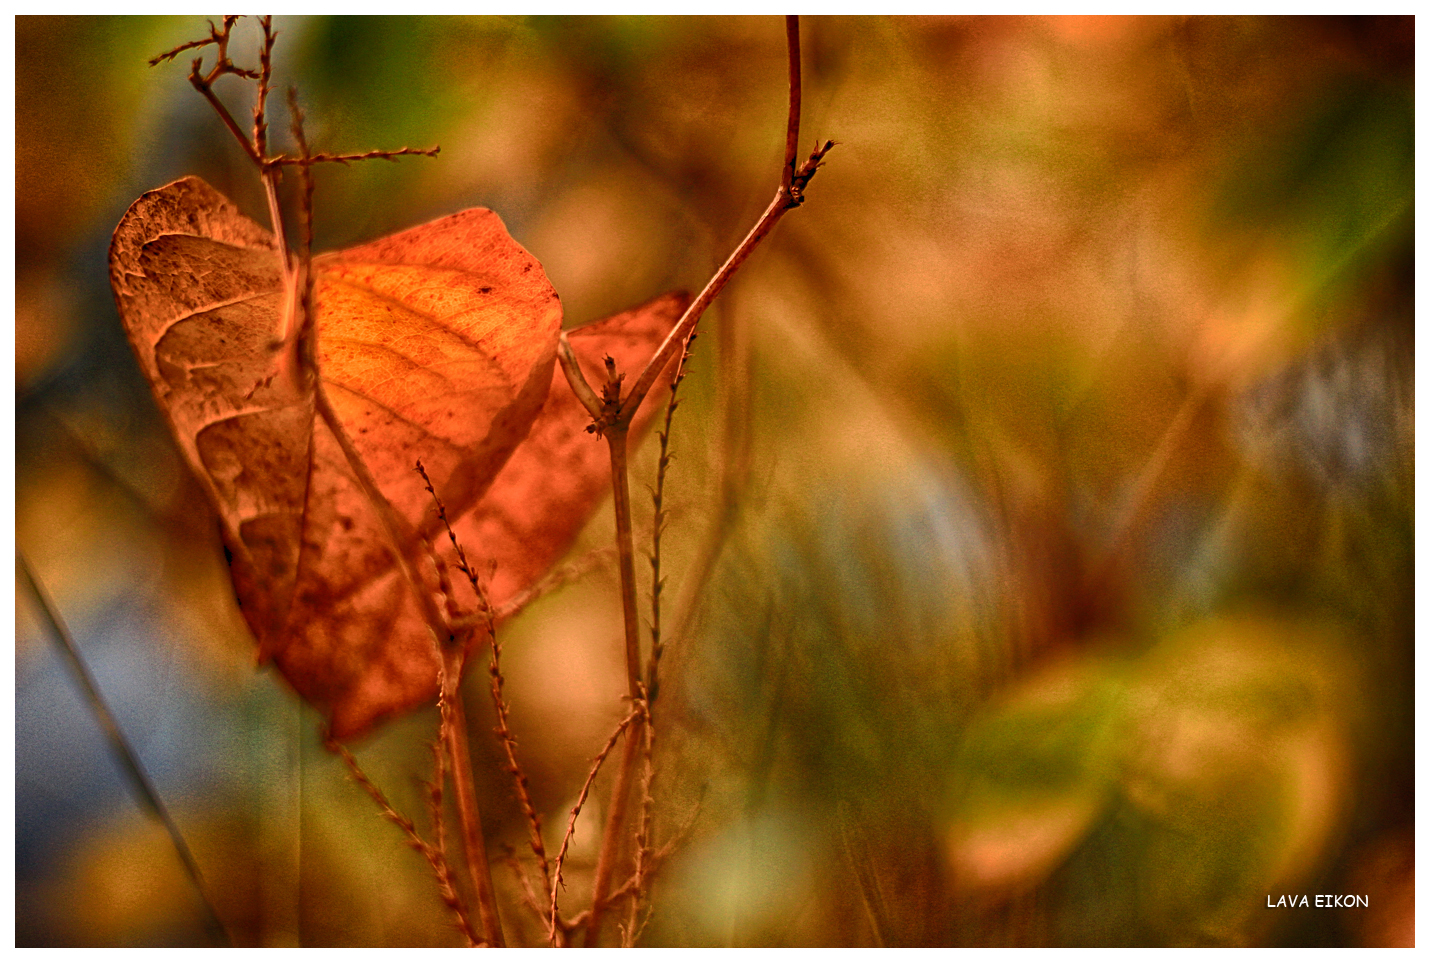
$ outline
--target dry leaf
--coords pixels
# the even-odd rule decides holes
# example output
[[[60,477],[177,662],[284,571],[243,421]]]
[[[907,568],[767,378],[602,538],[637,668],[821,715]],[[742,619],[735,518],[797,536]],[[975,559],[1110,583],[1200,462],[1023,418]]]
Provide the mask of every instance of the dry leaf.
[[[431,700],[437,688],[437,651],[412,589],[397,566],[389,538],[333,435],[316,412],[312,386],[284,375],[280,345],[285,301],[283,272],[270,236],[206,183],[188,177],[139,198],[120,223],[111,246],[111,280],[130,341],[183,450],[219,512],[241,608],[261,647],[303,697],[330,715],[333,735],[350,739],[387,716]],[[433,507],[413,464],[420,457],[454,519],[474,509],[536,420],[553,381],[560,303],[536,260],[510,238],[495,213],[474,208],[354,249],[314,259],[318,375],[348,437],[401,519],[431,542],[440,530]],[[542,544],[565,544],[585,518],[541,508],[564,532],[546,533]],[[521,517],[523,495],[494,494],[503,516]],[[521,552],[507,545],[490,554],[473,544],[474,554],[514,565]],[[418,573],[429,593],[437,590],[435,568]],[[541,503],[529,479],[518,488]]]

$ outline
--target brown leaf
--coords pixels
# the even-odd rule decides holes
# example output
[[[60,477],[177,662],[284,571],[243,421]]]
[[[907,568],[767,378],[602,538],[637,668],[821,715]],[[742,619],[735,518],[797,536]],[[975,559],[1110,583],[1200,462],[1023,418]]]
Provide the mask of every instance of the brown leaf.
[[[218,510],[230,551],[239,601],[265,657],[272,656],[301,695],[332,714],[335,734],[352,735],[436,692],[436,651],[410,588],[396,568],[389,540],[333,436],[315,412],[312,387],[282,375],[279,346],[285,302],[283,272],[269,235],[201,180],[188,178],[140,197],[118,226],[111,248],[111,280],[130,341],[183,450]],[[315,262],[317,368],[340,421],[384,493],[407,524],[430,535],[436,531],[435,513],[412,464],[421,456],[452,516],[471,510],[534,422],[552,380],[560,303],[537,262],[508,236],[495,213],[472,209]]]

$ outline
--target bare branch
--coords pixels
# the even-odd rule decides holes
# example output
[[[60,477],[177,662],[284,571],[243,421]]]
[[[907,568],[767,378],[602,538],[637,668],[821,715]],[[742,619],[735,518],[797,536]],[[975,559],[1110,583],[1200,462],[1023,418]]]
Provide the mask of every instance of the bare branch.
[[[622,400],[619,421],[628,424],[662,371],[672,358],[701,316],[739,268],[759,244],[772,230],[785,213],[802,202],[804,189],[834,143],[828,142],[815,150],[793,176],[794,194],[789,194],[781,187],[756,224],[691,304],[643,371],[627,396]]]
[[[256,97],[253,113],[254,119],[253,143],[258,157],[265,157],[267,150],[267,140],[266,103],[272,75],[272,52],[277,35],[272,29],[272,16],[262,16],[260,22],[264,37],[263,45],[260,52],[260,64]]]
[[[699,815],[699,804],[696,810],[682,828],[665,845],[651,853],[648,862],[645,877],[647,881],[651,880],[666,860],[683,845],[693,829]],[[612,890],[607,901],[613,903],[633,893],[638,885],[638,876],[633,873],[624,883]],[[590,910],[585,910],[566,920],[560,920],[561,929],[572,930],[588,924],[590,917]]]
[[[793,194],[793,178],[795,173],[798,150],[802,89],[799,20],[798,15],[787,15],[785,19],[789,65],[789,101],[785,158],[782,176],[782,186],[787,194]]]
[[[202,72],[202,58],[194,60],[189,79],[190,83],[207,99],[225,125],[238,141],[250,159],[261,168],[263,160],[256,147],[236,122],[223,103],[217,98],[212,89],[212,76],[206,77]]]
[[[268,159],[266,163],[275,166],[309,166],[320,163],[336,163],[346,165],[350,162],[377,159],[395,161],[402,156],[423,156],[434,157],[440,153],[441,148],[438,144],[432,148],[421,149],[405,147],[395,150],[375,150],[362,153],[346,154],[321,153],[296,157],[281,155]]]
[[[653,782],[655,773],[653,759],[656,732],[650,712],[650,707],[648,702],[642,762],[641,791],[641,813],[636,836],[635,885],[625,928],[624,945],[633,947],[643,927],[640,917],[640,910],[648,889],[649,879],[649,862],[652,855],[650,841],[653,810]]]
[[[496,609],[495,617],[500,622],[516,615],[533,602],[547,594],[576,580],[606,562],[617,553],[613,546],[593,550],[573,561],[556,569],[529,588],[511,597]]]
[[[834,142],[828,141],[816,148],[805,162],[795,170],[802,87],[797,16],[786,20],[787,46],[789,50],[789,105],[786,135],[786,161],[775,197],[752,229],[691,304],[641,374],[620,407],[618,424],[628,424],[659,376],[703,313],[733,275],[775,225],[785,212],[804,203],[803,193]]]
[[[328,739],[325,747],[342,758],[353,778],[378,806],[383,816],[402,830],[410,846],[425,858],[436,877],[440,896],[451,911],[469,947],[478,945],[478,939],[456,889],[451,868],[446,858],[438,828],[438,845],[432,846],[420,835],[412,821],[391,805],[380,789],[364,772],[351,752],[334,740]],[[440,808],[440,790],[434,790],[432,805]]]
[[[602,401],[597,397],[583,373],[565,332],[561,332],[558,342],[558,358],[568,382],[577,398],[593,417],[599,420],[603,415]]]
[[[155,56],[149,59],[148,64],[152,67],[164,62],[173,60],[178,54],[187,50],[203,48],[215,43],[215,38],[211,37],[184,43],[166,52]]]
[[[619,397],[619,380],[610,372],[603,392],[602,409],[591,429],[607,438],[611,456],[617,535],[620,557],[628,684],[632,699],[639,704],[646,698],[639,671],[639,622],[636,614],[628,482],[626,476],[626,435],[635,414],[660,375],[691,334],[701,315],[747,258],[786,212],[802,204],[803,192],[833,143],[829,142],[819,148],[796,170],[789,174],[790,161],[773,198],[759,220],[677,322],[624,399]],[[584,943],[589,947],[599,946],[601,917],[607,905],[609,885],[622,843],[623,822],[645,725],[642,719],[626,745],[611,796],[611,805],[593,884],[592,907]],[[791,49],[790,124],[797,125],[800,93],[798,49]],[[797,22],[787,32],[787,42],[798,45]],[[787,123],[786,139],[798,136],[797,126],[792,136]]]
[[[609,890],[622,846],[626,810],[629,804],[632,784],[645,734],[646,710],[643,700],[635,700],[639,713],[627,735],[611,795],[611,800],[593,882],[590,915],[585,936],[585,944],[589,949],[599,945],[601,920],[611,901]]]
[[[628,727],[640,716],[640,710],[636,709],[624,718],[595,757],[591,768],[570,814],[570,819],[554,864],[553,877],[554,881],[548,935],[551,945],[556,945],[556,935],[560,921],[558,906],[559,889],[564,885],[562,870],[571,840],[574,835],[577,820],[602,765],[609,754]]]
[[[664,530],[666,514],[663,505],[666,474],[672,457],[669,450],[669,439],[673,415],[679,405],[678,390],[684,377],[698,329],[693,327],[686,339],[683,352],[672,381],[663,429],[658,434],[660,448],[656,484],[653,490],[654,516],[650,562],[652,569],[651,629],[652,643],[647,665],[646,676],[647,700],[653,704],[657,696],[659,687],[658,668],[663,649],[661,613],[661,600],[665,582],[661,574],[661,538]]]

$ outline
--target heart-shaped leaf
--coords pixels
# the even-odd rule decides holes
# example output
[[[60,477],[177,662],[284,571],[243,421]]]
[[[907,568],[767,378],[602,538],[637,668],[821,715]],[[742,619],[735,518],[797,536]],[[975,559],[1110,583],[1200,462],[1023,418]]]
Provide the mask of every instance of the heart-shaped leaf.
[[[438,653],[412,586],[397,566],[393,543],[332,431],[318,414],[313,385],[284,368],[285,275],[271,237],[206,183],[188,177],[141,197],[123,217],[111,246],[111,280],[131,344],[183,451],[219,512],[240,604],[261,648],[303,697],[328,713],[337,739],[361,734],[382,718],[431,700],[437,689]],[[489,492],[506,462],[536,423],[553,380],[560,302],[536,260],[509,237],[495,213],[474,208],[353,249],[314,259],[316,371],[344,433],[409,531],[436,544],[441,523],[413,463],[421,458],[452,519],[468,514],[487,496],[494,501],[472,519],[521,518],[547,519],[514,526],[539,543],[539,562],[525,564],[520,542],[468,545],[475,557],[538,575],[571,540],[600,491],[599,482],[582,505],[551,509],[550,498],[588,492],[593,482],[534,485],[529,477],[503,492]],[[560,438],[572,428],[548,414],[537,438]],[[670,311],[658,303],[634,328],[657,330]],[[418,575],[426,592],[437,592],[436,569],[429,565]],[[568,466],[552,462],[537,471],[561,478]],[[477,523],[473,537],[495,537],[490,523]],[[590,473],[590,456],[582,453],[580,469]]]

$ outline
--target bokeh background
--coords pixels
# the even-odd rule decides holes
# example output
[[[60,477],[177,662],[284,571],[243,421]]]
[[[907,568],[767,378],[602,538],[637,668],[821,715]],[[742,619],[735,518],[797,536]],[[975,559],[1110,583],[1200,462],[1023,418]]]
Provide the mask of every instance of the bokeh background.
[[[653,945],[1408,945],[1413,942],[1413,19],[1407,18],[841,18],[805,17],[805,140],[839,141],[808,193],[707,316],[675,423],[664,570],[693,617],[665,656],[655,788],[656,837],[693,827],[658,879],[641,942]],[[450,945],[457,941],[424,864],[319,744],[319,718],[262,667],[233,601],[214,520],[170,441],[123,337],[105,275],[109,233],[139,193],[196,173],[264,221],[256,175],[177,63],[148,68],[146,59],[207,31],[201,18],[19,18],[16,25],[16,535],[190,843],[232,937],[242,945]],[[317,150],[442,146],[440,157],[321,170],[316,199],[318,248],[344,247],[470,206],[491,206],[548,270],[573,325],[705,280],[770,200],[783,150],[785,39],[780,18],[278,18],[276,83],[297,85]],[[21,945],[190,945],[210,938],[169,841],[132,799],[28,594],[16,590],[16,941]],[[623,711],[616,581],[601,569],[539,602],[503,631],[514,727],[553,846],[591,758]],[[400,807],[418,816],[436,714],[419,711],[357,747],[361,761]],[[523,829],[491,743],[482,675],[468,689],[491,851],[521,844]],[[604,793],[599,785],[573,849],[566,907],[583,906]],[[1363,909],[1267,909],[1283,893],[1365,894]],[[538,940],[506,869],[497,869],[509,934]],[[610,542],[609,505],[584,531],[577,555]],[[243,118],[252,92],[230,77],[218,91]],[[257,26],[239,25],[234,59],[253,63]],[[635,493],[655,478],[650,444],[636,458]]]

